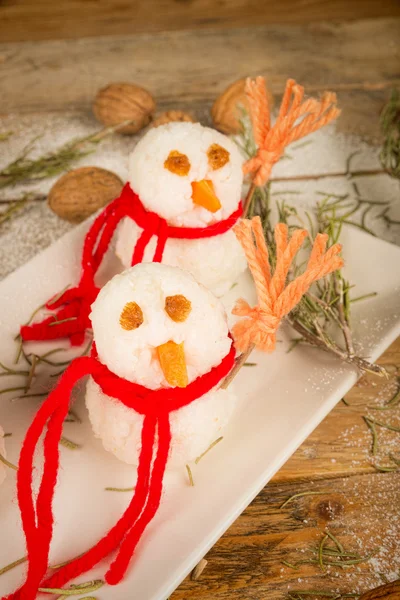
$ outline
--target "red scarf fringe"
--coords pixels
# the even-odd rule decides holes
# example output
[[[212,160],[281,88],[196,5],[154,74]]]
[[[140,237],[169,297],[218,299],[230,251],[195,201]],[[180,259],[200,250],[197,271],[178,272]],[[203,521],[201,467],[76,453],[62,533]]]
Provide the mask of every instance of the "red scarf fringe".
[[[208,226],[194,228],[169,226],[167,221],[155,213],[146,210],[135,192],[126,183],[120,197],[108,204],[95,220],[85,238],[81,261],[82,269],[81,280],[77,287],[67,290],[60,296],[47,302],[45,307],[58,312],[40,322],[20,327],[23,341],[38,340],[48,340],[69,337],[72,345],[82,345],[86,330],[91,328],[89,315],[91,305],[96,298],[99,291],[95,284],[95,276],[103,260],[118,225],[123,218],[129,217],[143,230],[133,250],[132,266],[141,262],[146,248],[152,236],[157,236],[157,244],[153,262],[161,262],[166,242],[168,238],[183,239],[196,239],[213,237],[224,233],[233,227],[242,214],[242,206],[240,202],[236,211],[228,218]]]
[[[105,576],[106,582],[111,585],[119,583],[123,577],[142,534],[158,510],[162,494],[164,474],[170,448],[171,436],[169,414],[191,403],[215,387],[230,371],[234,365],[235,351],[232,343],[230,351],[219,364],[184,388],[150,390],[142,386],[118,377],[99,361],[94,347],[91,357],[76,358],[61,377],[57,386],[50,394],[38,411],[26,435],[21,451],[17,476],[18,499],[26,542],[28,561],[27,579],[20,589],[1,600],[35,600],[39,587],[59,588],[92,568],[113,551],[117,550],[116,556]],[[59,445],[64,420],[69,410],[71,392],[77,381],[86,375],[91,375],[105,394],[114,397],[144,416],[141,438],[142,443],[138,466],[137,484],[129,506],[114,527],[94,546],[83,555],[62,567],[48,578],[43,580],[48,569],[48,560],[54,522],[52,504],[59,466]],[[47,431],[44,438],[44,466],[38,494],[35,502],[32,486],[33,463],[35,451],[47,423]]]

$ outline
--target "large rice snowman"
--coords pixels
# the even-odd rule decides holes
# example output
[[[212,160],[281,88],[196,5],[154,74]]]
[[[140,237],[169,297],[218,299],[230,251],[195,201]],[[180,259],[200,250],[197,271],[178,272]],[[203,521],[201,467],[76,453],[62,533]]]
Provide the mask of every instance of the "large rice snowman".
[[[189,273],[177,268],[155,263],[142,263],[117,275],[103,287],[92,307],[91,317],[94,339],[100,361],[118,376],[151,389],[184,387],[216,366],[229,352],[232,342],[223,305],[213,294],[195,280]],[[171,413],[170,417],[172,438],[169,465],[178,466],[196,458],[218,438],[233,412],[236,400],[231,387],[226,390],[214,388],[187,406]],[[143,417],[117,400],[106,395],[92,378],[88,380],[86,402],[95,435],[101,439],[105,448],[121,460],[130,464],[137,464],[141,441]]]
[[[137,194],[146,210],[156,213],[172,226],[193,228],[206,227],[227,219],[236,211],[240,202],[243,179],[242,168],[243,160],[235,143],[223,134],[199,124],[185,122],[168,124],[150,130],[136,146],[129,159],[129,184],[133,191]],[[233,232],[230,228],[224,233],[201,239],[168,239],[163,253],[163,263],[182,268],[192,273],[197,280],[218,295],[225,293],[246,267],[245,256]],[[116,252],[126,268],[131,265],[132,251],[142,231],[133,220],[126,218],[118,229]],[[144,261],[150,262],[153,258],[157,240],[153,237],[147,246],[144,256]]]

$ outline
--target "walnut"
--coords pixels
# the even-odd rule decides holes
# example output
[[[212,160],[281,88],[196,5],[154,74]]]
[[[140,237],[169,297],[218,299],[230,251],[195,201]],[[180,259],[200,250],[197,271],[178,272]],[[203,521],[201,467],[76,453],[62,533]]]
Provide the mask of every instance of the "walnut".
[[[161,125],[164,125],[170,122],[196,122],[194,118],[190,114],[183,111],[177,110],[171,110],[159,114],[153,121],[151,127],[157,127]]]
[[[241,107],[248,111],[249,107],[247,98],[245,92],[245,85],[246,79],[244,78],[229,85],[217,99],[211,109],[211,114],[213,122],[215,128],[226,134],[236,134],[242,131],[240,120],[242,116]],[[273,105],[273,98],[271,92],[267,89],[268,98],[271,109]]]
[[[123,183],[119,177],[110,171],[101,168],[93,167],[83,167],[72,170],[65,174],[54,184],[49,193],[48,198],[49,207],[61,218],[74,223],[79,223],[120,195],[123,185]]]
[[[122,122],[129,120],[133,122],[118,129],[119,132],[125,134],[135,134],[141,129],[149,124],[156,107],[155,101],[151,94],[143,88],[134,84],[126,83],[113,83],[99,90],[94,101],[93,110],[95,117],[106,126],[115,126]]]

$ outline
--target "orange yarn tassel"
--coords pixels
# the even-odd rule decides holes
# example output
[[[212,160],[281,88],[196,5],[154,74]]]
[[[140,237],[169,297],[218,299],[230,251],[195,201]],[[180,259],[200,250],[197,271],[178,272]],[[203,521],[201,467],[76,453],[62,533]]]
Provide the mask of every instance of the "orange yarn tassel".
[[[273,166],[282,156],[287,145],[319,129],[338,117],[341,111],[336,107],[336,94],[327,91],[323,94],[320,101],[312,98],[304,100],[304,88],[290,78],[287,82],[278,117],[275,123],[271,128],[269,107],[264,78],[259,76],[254,80],[247,78],[245,91],[249,102],[253,130],[254,140],[258,148],[256,155],[247,161],[243,167],[244,174],[253,173],[255,186],[264,186],[268,180]]]
[[[336,244],[326,250],[328,238],[327,234],[317,234],[305,272],[292,281],[285,287],[286,279],[291,265],[307,234],[306,230],[296,230],[289,241],[287,225],[281,223],[277,224],[275,230],[276,252],[276,268],[272,276],[267,247],[262,228],[260,217],[255,217],[251,220],[244,219],[234,227],[235,233],[244,250],[255,284],[258,300],[257,306],[251,307],[243,298],[237,301],[232,313],[243,318],[234,325],[232,331],[236,347],[241,352],[246,352],[253,343],[260,350],[270,352],[276,347],[276,333],[281,321],[298,303],[314,282],[343,266],[343,261],[339,255],[342,245]]]

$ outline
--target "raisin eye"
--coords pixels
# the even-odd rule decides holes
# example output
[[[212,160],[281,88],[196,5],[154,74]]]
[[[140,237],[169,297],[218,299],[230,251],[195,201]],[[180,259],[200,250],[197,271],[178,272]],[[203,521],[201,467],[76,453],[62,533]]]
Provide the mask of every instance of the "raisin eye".
[[[144,320],[142,311],[139,305],[135,302],[128,302],[124,307],[121,313],[119,321],[121,326],[124,330],[133,330],[138,328],[142,324]]]
[[[171,319],[176,322],[184,322],[190,314],[191,310],[191,303],[185,296],[181,295],[175,295],[166,297],[165,304],[165,310]]]
[[[187,156],[183,154],[176,150],[172,150],[169,154],[168,158],[164,161],[164,167],[174,174],[181,176],[185,176],[189,173],[190,169],[190,162]]]
[[[207,152],[209,166],[214,170],[217,170],[221,168],[229,162],[230,154],[226,149],[222,147],[218,144],[212,144],[209,148]]]

